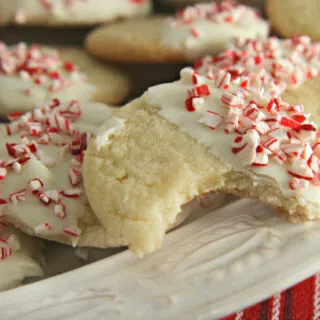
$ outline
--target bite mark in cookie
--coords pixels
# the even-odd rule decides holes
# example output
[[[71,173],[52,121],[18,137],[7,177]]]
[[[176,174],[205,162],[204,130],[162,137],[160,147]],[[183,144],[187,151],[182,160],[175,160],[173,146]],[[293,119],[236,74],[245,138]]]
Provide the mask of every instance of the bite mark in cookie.
[[[84,167],[84,177],[89,200],[103,225],[111,230],[114,226],[121,226],[121,236],[127,239],[132,250],[141,255],[160,247],[164,234],[163,230],[168,223],[174,221],[177,209],[191,198],[207,193],[221,191],[258,199],[270,205],[294,222],[316,219],[320,217],[319,190],[319,134],[310,114],[305,113],[303,105],[290,104],[281,98],[283,91],[292,85],[291,79],[277,89],[277,79],[262,65],[269,60],[259,56],[259,59],[248,59],[252,68],[264,69],[260,75],[247,69],[243,76],[248,78],[244,86],[242,75],[234,76],[227,70],[220,69],[203,76],[191,68],[182,69],[180,81],[150,88],[142,97],[117,112],[116,116],[123,119],[124,125],[114,136],[108,136],[103,147],[93,139],[85,156]],[[307,83],[311,66],[302,59],[301,70],[297,68],[302,77],[297,84]],[[296,46],[302,51],[309,48],[303,41]],[[294,41],[286,41],[291,47],[295,47]],[[127,200],[121,202],[119,196]],[[105,194],[111,195],[107,200]],[[261,59],[262,63],[254,63]]]
[[[21,113],[14,113],[10,115],[11,124],[0,127],[0,135],[2,143],[0,147],[0,185],[2,186],[0,194],[0,210],[2,219],[10,222],[27,233],[43,238],[77,246],[108,247],[118,247],[127,245],[127,241],[120,236],[106,231],[94,214],[87,200],[82,181],[82,163],[85,150],[90,136],[95,134],[100,125],[106,120],[111,119],[112,109],[100,104],[74,101],[63,103],[56,99],[49,103],[40,105],[31,112],[25,114]],[[195,201],[179,210],[179,217],[167,227],[170,229],[182,223],[199,202]]]

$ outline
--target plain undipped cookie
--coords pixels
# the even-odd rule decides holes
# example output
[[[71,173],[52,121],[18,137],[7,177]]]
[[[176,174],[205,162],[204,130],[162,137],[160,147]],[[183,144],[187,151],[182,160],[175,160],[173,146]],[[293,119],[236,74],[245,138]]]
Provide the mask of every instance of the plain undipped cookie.
[[[320,23],[319,18],[320,6],[320,2],[316,0],[266,0],[266,9],[271,25],[275,32],[284,37],[288,37],[301,34],[305,34],[311,37],[315,41],[320,40]]]
[[[133,0],[48,0],[10,0],[10,1],[0,1],[0,24],[7,25],[7,24],[28,25],[72,26],[79,25],[92,25],[122,18],[126,18],[134,16],[141,16],[150,13],[151,9],[151,0],[141,0],[137,1]]]
[[[113,66],[105,65],[99,62],[80,49],[70,48],[65,48],[57,49],[35,45],[28,46],[22,42],[10,48],[3,43],[0,46],[1,73],[0,76],[0,115],[4,115],[12,112],[21,111],[28,111],[32,109],[37,102],[49,100],[55,98],[66,100],[75,98],[82,101],[91,100],[113,104],[120,104],[128,94],[130,86],[128,76],[124,73]]]
[[[243,5],[235,4],[227,0],[224,0],[220,5],[214,2],[195,6],[178,12],[175,17],[151,17],[126,21],[113,25],[102,26],[91,32],[86,39],[86,46],[89,52],[102,59],[113,61],[133,63],[172,63],[193,61],[206,54],[214,54],[222,51],[233,37],[237,37],[241,39],[252,38],[265,38],[268,34],[268,23],[259,17],[254,9]]]

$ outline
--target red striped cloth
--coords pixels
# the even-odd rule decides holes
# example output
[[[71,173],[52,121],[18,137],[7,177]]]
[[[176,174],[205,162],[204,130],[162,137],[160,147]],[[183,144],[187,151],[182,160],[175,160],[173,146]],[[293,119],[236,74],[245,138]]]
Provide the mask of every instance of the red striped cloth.
[[[314,276],[281,293],[275,295],[269,299],[220,320],[320,320],[320,272]]]

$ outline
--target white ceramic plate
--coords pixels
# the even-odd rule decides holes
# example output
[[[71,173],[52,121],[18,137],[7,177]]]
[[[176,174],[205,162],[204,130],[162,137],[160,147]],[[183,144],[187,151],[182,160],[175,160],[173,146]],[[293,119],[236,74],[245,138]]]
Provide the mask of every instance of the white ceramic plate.
[[[58,319],[78,320],[85,319],[201,319],[213,320],[255,303],[302,280],[320,270],[320,222],[291,225],[274,214],[272,210],[261,204],[250,200],[242,200],[231,204],[169,234],[162,249],[142,259],[135,258],[130,252],[126,251],[68,273],[0,294],[1,319],[37,320]]]

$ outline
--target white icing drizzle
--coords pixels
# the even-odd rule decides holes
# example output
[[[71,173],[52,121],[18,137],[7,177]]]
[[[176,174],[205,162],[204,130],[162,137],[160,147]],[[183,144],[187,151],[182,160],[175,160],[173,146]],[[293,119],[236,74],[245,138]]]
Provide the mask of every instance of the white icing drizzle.
[[[215,54],[225,49],[229,41],[234,38],[244,39],[251,38],[255,39],[260,38],[267,38],[269,31],[269,26],[267,22],[260,18],[254,9],[243,5],[240,5],[228,0],[224,0],[220,5],[214,1],[210,3],[205,3],[192,6],[178,12],[175,18],[165,22],[162,37],[162,42],[167,46],[183,51],[188,59],[192,61],[207,54]]]
[[[11,115],[11,120],[15,120],[6,127],[1,128],[0,135],[2,139],[0,150],[1,167],[0,172],[2,188],[0,190],[1,206],[0,215],[13,224],[27,228],[37,234],[66,237],[73,245],[77,244],[81,231],[78,225],[78,221],[84,214],[87,201],[83,188],[81,174],[81,168],[83,157],[90,135],[97,133],[97,128],[110,116],[111,112],[105,105],[101,104],[88,102],[81,105],[76,101],[62,103],[57,99],[47,104],[36,107],[33,111],[26,114],[16,113]]]

